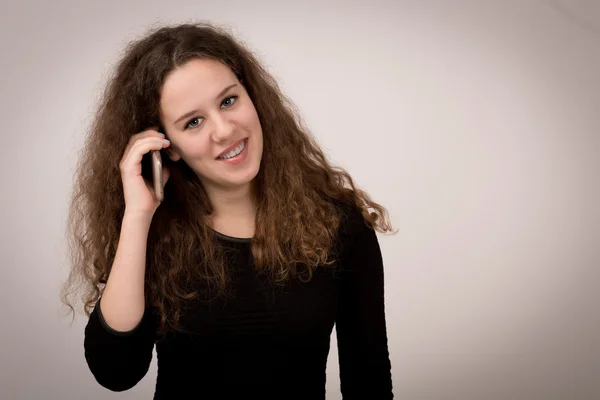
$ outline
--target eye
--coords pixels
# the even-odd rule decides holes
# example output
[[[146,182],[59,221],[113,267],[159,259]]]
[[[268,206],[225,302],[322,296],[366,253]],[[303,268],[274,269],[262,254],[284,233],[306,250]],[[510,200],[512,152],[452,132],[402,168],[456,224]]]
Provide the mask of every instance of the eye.
[[[199,126],[200,122],[197,123],[199,124],[193,125],[192,122],[194,121],[198,121],[202,118],[198,117],[196,117],[192,119],[186,124],[185,129],[194,128],[198,126]]]
[[[227,97],[222,103],[222,105],[226,103],[227,101],[231,101],[230,102],[226,107],[227,108],[231,107],[235,102],[237,100],[238,96],[234,95],[234,96]]]

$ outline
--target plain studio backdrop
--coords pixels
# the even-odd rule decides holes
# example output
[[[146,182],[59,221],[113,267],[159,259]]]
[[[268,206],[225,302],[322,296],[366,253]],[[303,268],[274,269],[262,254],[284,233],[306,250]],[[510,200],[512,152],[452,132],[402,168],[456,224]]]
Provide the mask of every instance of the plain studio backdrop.
[[[395,396],[400,400],[600,399],[600,177],[600,3],[592,1],[374,1],[366,2],[274,1],[4,1],[0,7],[2,153],[0,322],[0,399],[152,399],[156,374],[155,357],[148,375],[132,390],[115,394],[98,385],[85,364],[82,343],[86,317],[79,316],[71,327],[59,301],[59,288],[67,273],[64,233],[73,169],[96,100],[114,63],[127,41],[138,38],[153,24],[209,20],[230,27],[260,56],[301,111],[310,128],[334,162],[348,169],[360,185],[388,208],[398,235],[379,235],[385,262],[387,326]],[[327,399],[340,399],[336,338],[333,334],[327,372]]]

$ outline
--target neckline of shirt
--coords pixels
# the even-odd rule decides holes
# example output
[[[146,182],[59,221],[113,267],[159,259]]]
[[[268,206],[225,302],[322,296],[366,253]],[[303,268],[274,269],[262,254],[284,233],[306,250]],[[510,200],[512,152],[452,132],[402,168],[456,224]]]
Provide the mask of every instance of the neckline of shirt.
[[[253,238],[242,238],[230,236],[219,232],[211,228],[211,229],[216,236],[228,241],[239,243],[250,243],[252,239]]]

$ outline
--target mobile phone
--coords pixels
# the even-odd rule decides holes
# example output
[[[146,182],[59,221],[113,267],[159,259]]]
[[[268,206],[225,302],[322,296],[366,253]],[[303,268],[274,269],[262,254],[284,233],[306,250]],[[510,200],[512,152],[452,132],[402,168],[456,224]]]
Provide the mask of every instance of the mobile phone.
[[[157,200],[161,202],[164,200],[164,195],[162,177],[162,158],[160,154],[160,151],[152,150],[152,165],[154,189]]]
[[[161,154],[162,150],[157,151],[153,150],[143,156],[142,161],[142,175],[144,179],[152,183],[156,198],[161,202],[164,200],[164,192],[162,175],[163,165],[163,158]],[[164,131],[161,127],[157,132],[164,133]]]

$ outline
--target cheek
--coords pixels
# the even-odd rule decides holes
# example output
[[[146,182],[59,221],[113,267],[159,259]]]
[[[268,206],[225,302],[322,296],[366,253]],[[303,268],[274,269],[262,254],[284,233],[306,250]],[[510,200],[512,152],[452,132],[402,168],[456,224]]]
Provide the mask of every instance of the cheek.
[[[200,161],[204,161],[206,159],[212,159],[211,153],[208,143],[202,140],[192,141],[191,140],[183,143],[179,143],[177,147],[179,151],[178,152],[182,157],[184,159],[192,163]]]
[[[256,110],[253,105],[250,105],[245,111],[243,116],[244,120],[246,126],[253,128],[251,129],[257,129],[255,128],[260,127],[260,121],[257,113]]]
[[[253,133],[254,135],[258,136],[257,139],[261,141],[263,140],[262,126],[258,117],[259,116],[255,116],[250,125],[250,129]]]

